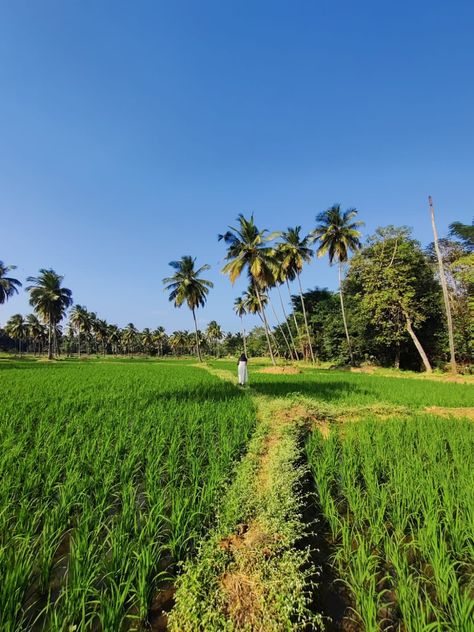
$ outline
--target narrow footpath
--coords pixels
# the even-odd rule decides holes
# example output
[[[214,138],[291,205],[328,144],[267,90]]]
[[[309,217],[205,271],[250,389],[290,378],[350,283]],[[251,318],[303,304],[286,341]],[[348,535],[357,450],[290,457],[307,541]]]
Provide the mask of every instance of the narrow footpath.
[[[309,547],[302,546],[307,529],[303,521],[304,495],[303,487],[306,471],[302,457],[302,438],[310,419],[307,409],[300,403],[258,395],[248,389],[257,409],[257,425],[246,453],[236,467],[234,477],[226,491],[215,526],[203,543],[196,557],[187,563],[178,579],[174,607],[169,616],[168,629],[174,632],[254,631],[315,630],[322,628],[321,617],[311,612],[309,590],[316,571],[310,560]],[[203,367],[219,378],[235,382],[234,376],[228,371]]]

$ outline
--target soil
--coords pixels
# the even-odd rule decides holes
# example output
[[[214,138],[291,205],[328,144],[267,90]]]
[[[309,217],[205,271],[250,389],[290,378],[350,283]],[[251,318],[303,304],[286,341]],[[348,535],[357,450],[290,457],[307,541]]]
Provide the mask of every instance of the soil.
[[[324,619],[324,632],[362,632],[363,628],[351,618],[351,608],[353,604],[347,589],[341,582],[337,582],[337,577],[330,560],[333,549],[329,526],[317,502],[317,497],[313,477],[308,473],[303,482],[303,490],[308,500],[304,507],[302,517],[306,527],[306,535],[301,543],[301,547],[309,547],[311,554],[310,560],[319,573],[312,578],[316,585],[311,606],[314,613],[322,615]]]
[[[435,415],[446,416],[451,416],[464,418],[468,418],[474,421],[474,407],[461,407],[457,408],[441,407],[433,406],[431,407],[426,407],[425,411]]]
[[[284,374],[299,374],[302,372],[299,368],[292,366],[274,366],[270,367],[267,367],[259,370],[258,373],[275,374],[279,374],[277,375]]]
[[[154,632],[165,632],[167,629],[167,625],[168,613],[172,608],[174,604],[174,600],[175,590],[174,586],[170,586],[165,588],[158,593],[152,602],[149,613],[149,629]]]

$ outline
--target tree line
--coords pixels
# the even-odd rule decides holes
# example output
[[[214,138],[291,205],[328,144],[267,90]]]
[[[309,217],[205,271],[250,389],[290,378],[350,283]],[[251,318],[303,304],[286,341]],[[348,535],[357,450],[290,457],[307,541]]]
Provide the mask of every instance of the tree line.
[[[211,266],[196,267],[196,260],[189,255],[171,263],[172,275],[162,279],[170,301],[177,307],[187,305],[193,315],[194,333],[176,331],[168,335],[162,327],[140,331],[130,322],[124,329],[108,323],[81,305],[73,305],[65,328],[61,324],[72,305],[72,292],[63,286],[63,277],[50,269],[41,269],[37,277],[28,277],[26,286],[34,312],[24,317],[18,313],[10,318],[3,331],[3,347],[14,339],[19,349],[41,354],[46,349],[49,359],[60,353],[145,354],[159,355],[195,353],[200,361],[203,353],[219,356],[243,352],[252,355],[268,355],[274,363],[277,356],[317,362],[321,360],[353,365],[365,361],[399,367],[432,369],[432,364],[445,364],[450,359],[455,368],[454,348],[459,363],[472,363],[473,337],[473,314],[474,226],[455,222],[450,227],[449,235],[436,241],[424,250],[408,228],[389,226],[378,229],[362,243],[357,209],[342,210],[338,204],[317,215],[314,229],[305,235],[299,225],[271,233],[257,227],[253,216],[238,215],[235,225],[217,237],[227,246],[226,263],[222,271],[234,283],[242,274],[248,278],[248,289],[234,301],[234,311],[241,321],[241,332],[225,334],[216,321],[211,321],[205,331],[199,331],[195,310],[204,307],[213,283],[202,277]],[[329,258],[329,264],[338,266],[339,288],[337,293],[319,288],[303,292],[300,273],[314,256]],[[15,267],[0,263],[0,304],[17,293],[22,283],[9,275]],[[262,323],[250,332],[245,331],[246,314],[256,314]]]

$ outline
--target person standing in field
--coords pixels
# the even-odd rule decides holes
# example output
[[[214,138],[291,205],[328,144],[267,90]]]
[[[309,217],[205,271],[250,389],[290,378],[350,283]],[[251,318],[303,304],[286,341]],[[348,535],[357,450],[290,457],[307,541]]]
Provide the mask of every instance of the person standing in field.
[[[243,386],[247,383],[248,379],[247,360],[246,356],[243,352],[239,359],[238,364],[238,374],[239,386]]]

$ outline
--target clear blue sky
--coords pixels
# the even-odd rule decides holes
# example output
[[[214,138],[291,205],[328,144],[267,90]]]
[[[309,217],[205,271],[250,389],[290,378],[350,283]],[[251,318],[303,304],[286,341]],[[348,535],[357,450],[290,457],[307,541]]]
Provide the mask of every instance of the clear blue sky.
[[[17,275],[22,281],[41,267],[52,267],[63,275],[77,302],[120,326],[132,321],[139,327],[193,328],[189,311],[174,309],[163,292],[161,279],[169,274],[168,262],[188,253],[213,266],[209,276],[215,283],[206,308],[198,314],[201,326],[215,317],[227,330],[239,328],[230,306],[245,284],[232,286],[220,273],[225,247],[216,238],[239,213],[254,212],[257,224],[275,231],[297,223],[310,230],[316,214],[334,202],[357,207],[369,233],[378,225],[409,224],[424,245],[432,239],[426,196],[433,195],[441,234],[452,220],[470,222],[473,215],[474,153],[474,4],[469,1],[366,2],[342,1],[170,1],[0,1],[0,259],[18,266]],[[313,262],[303,274],[304,286],[336,288],[336,273],[322,260]],[[25,292],[0,308],[0,323],[13,313],[30,311]]]

